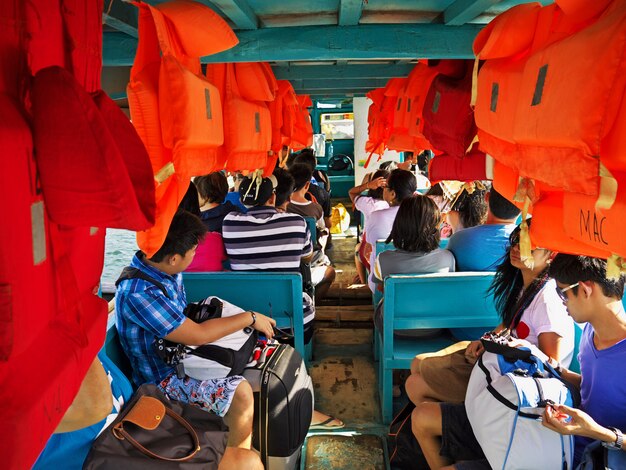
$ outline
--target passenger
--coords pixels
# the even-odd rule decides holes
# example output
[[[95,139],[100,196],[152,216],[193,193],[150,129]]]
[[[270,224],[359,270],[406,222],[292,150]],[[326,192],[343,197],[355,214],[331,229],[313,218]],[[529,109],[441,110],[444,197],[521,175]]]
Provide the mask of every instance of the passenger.
[[[440,238],[438,228],[441,216],[434,202],[426,196],[416,195],[404,199],[400,205],[389,236],[385,243],[393,243],[395,250],[387,250],[380,254],[376,260],[374,271],[375,282],[382,286],[385,277],[392,274],[418,274],[439,272],[443,273],[455,271],[455,262],[454,257],[449,251],[440,249],[439,244]]]
[[[486,189],[475,183],[470,183],[463,186],[456,195],[446,216],[446,220],[450,225],[452,230],[452,234],[456,233],[464,229],[481,225],[486,221],[487,215],[487,204],[485,200]]]
[[[290,197],[293,192],[295,184],[293,176],[286,170],[277,166],[273,172],[273,174],[277,181],[277,186],[275,190],[276,198],[276,210],[283,213],[287,211],[287,207],[290,202]]]
[[[102,350],[90,366],[76,396],[40,455],[34,465],[33,470],[59,469],[72,470],[80,470],[96,438],[115,418],[123,406],[130,398],[132,394],[132,388],[130,382],[105,354]]]
[[[386,276],[393,274],[417,274],[441,272],[451,272],[455,270],[455,261],[453,255],[448,251],[439,248],[439,232],[440,214],[434,202],[426,196],[414,195],[403,200],[399,207],[391,232],[385,243],[393,243],[395,250],[388,250],[381,253],[376,260],[374,271],[374,280],[381,290]],[[378,329],[382,332],[384,300],[378,305],[375,315],[375,322]]]
[[[194,259],[186,270],[192,272],[214,272],[224,270],[224,263],[227,258],[221,234],[223,220],[226,215],[233,211],[238,211],[237,207],[224,199],[228,193],[228,181],[223,172],[215,172],[208,175],[197,177],[195,183],[198,191],[196,199],[199,200],[199,216],[208,230],[206,236],[198,245]]]
[[[239,189],[240,184],[244,177],[239,173],[235,173],[232,177],[233,184],[231,188],[229,183],[229,191],[226,196],[224,203],[229,203],[233,205],[242,213],[246,213],[247,209],[240,200]]]
[[[311,185],[312,172],[308,165],[301,163],[296,163],[288,170],[294,179],[294,189],[291,195],[289,204],[287,206],[287,212],[300,215],[303,217],[313,217],[316,221],[316,230],[317,240],[313,240],[315,253],[311,261],[311,279],[312,283],[315,287],[315,300],[317,302],[326,297],[328,291],[336,276],[335,271],[324,251],[329,232],[326,228],[324,220],[323,208],[317,203],[307,200],[305,196]]]
[[[525,340],[537,346],[547,355],[568,365],[571,361],[574,347],[574,330],[573,323],[555,289],[555,281],[548,276],[548,267],[555,253],[542,248],[536,248],[532,252],[535,267],[529,268],[520,260],[519,241],[519,226],[511,234],[510,245],[502,262],[497,268],[495,277],[490,288],[502,320],[496,331],[509,330],[513,337]],[[483,350],[481,341],[477,340],[472,342],[462,341],[436,353],[427,353],[416,356],[411,365],[411,374],[406,382],[406,392],[412,402],[416,404],[427,401],[463,402],[473,366]]]
[[[200,206],[200,217],[209,232],[215,232],[222,233],[222,225],[224,217],[229,213],[233,211],[239,211],[235,205],[225,199],[229,191],[228,180],[223,172],[219,171],[195,178],[195,183],[198,191]]]
[[[390,172],[398,168],[397,163],[397,162],[393,160],[389,160],[387,161],[381,162],[379,165],[378,170],[385,170],[389,172]],[[365,184],[373,179],[373,176],[375,172],[369,172],[364,176],[362,181],[361,184]]]
[[[349,191],[349,195],[355,209],[363,214],[363,218],[365,222],[371,213],[376,210],[389,208],[389,204],[383,198],[383,189],[386,184],[389,175],[389,171],[380,169],[373,173],[372,178],[358,186],[353,187]],[[361,235],[361,241],[355,246],[355,262],[358,279],[355,278],[355,282],[358,281],[362,284],[367,283],[367,271],[371,271],[370,264],[370,250],[371,246],[367,243],[365,230]],[[368,190],[367,194],[362,194],[364,190]]]
[[[383,197],[390,207],[384,209],[373,211],[366,221],[365,231],[367,235],[371,251],[370,260],[370,266],[374,266],[376,253],[375,250],[376,241],[382,239],[387,239],[391,231],[392,226],[401,202],[405,199],[412,196],[416,190],[416,180],[414,174],[406,170],[396,169],[391,172],[383,189]],[[371,272],[368,282],[371,292],[375,292],[376,286],[373,276]]]
[[[616,280],[607,280],[606,275],[606,261],[589,257],[560,254],[554,258],[549,270],[550,275],[556,280],[555,291],[575,321],[582,323],[587,322],[581,339],[579,357],[581,368],[580,375],[561,367],[556,361],[551,361],[561,372],[564,379],[581,390],[581,410],[562,405],[546,406],[541,424],[556,432],[575,436],[575,455],[573,468],[577,468],[586,445],[595,440],[617,449],[618,442],[621,450],[616,456],[621,462],[609,468],[624,468],[626,457],[621,430],[626,429],[626,363],[623,359],[626,352],[626,315],[621,301],[624,289],[624,275]],[[474,435],[463,404],[422,402],[416,407],[412,416],[412,428],[430,468],[441,468],[462,459],[470,461],[452,468],[490,468]],[[601,468],[605,468],[604,459],[600,456]]]
[[[229,213],[224,220],[223,233],[226,249],[233,271],[257,271],[300,272],[300,263],[310,261],[313,253],[313,247],[306,223],[300,215],[279,212],[276,208],[277,178],[273,176],[257,181],[247,177],[242,181],[240,188],[241,199],[249,209],[247,214]],[[314,329],[313,324],[315,309],[313,301],[309,295],[303,292],[304,334],[305,345],[311,341]],[[331,429],[343,427],[343,423],[339,420],[314,410],[311,429]]]
[[[270,338],[273,334],[274,320],[259,313],[246,312],[230,317],[209,320],[199,324],[187,318],[183,313],[187,304],[181,273],[186,269],[193,259],[197,245],[206,233],[206,229],[201,220],[188,212],[181,210],[175,214],[163,246],[149,259],[139,250],[131,262],[131,267],[137,269],[142,277],[119,281],[116,297],[116,322],[121,344],[132,364],[134,384],[155,383],[170,398],[190,403],[224,418],[229,428],[228,446],[250,450],[253,412],[253,399],[251,386],[240,376],[201,381],[187,377],[179,379],[173,367],[161,360],[153,346],[155,337],[192,346],[208,343],[246,327],[251,327]],[[251,452],[235,453],[230,454],[253,462],[255,468],[262,467],[258,457]]]
[[[581,338],[579,357],[581,373],[577,374],[556,363],[553,363],[567,381],[579,387],[581,395],[581,409],[577,411],[562,405],[546,408],[543,421],[544,426],[562,434],[575,435],[575,466],[579,461],[584,447],[595,439],[613,446],[619,440],[621,444],[620,464],[612,468],[626,468],[625,448],[621,435],[626,429],[626,363],[626,315],[622,301],[625,278],[623,274],[616,280],[607,280],[606,261],[589,257],[559,254],[550,266],[550,274],[556,280],[558,293],[574,321],[586,325]],[[568,415],[572,421],[567,421]]]
[[[516,228],[515,221],[521,211],[516,206],[501,195],[492,187],[490,191],[485,194],[487,205],[487,217],[484,224],[464,229],[453,234],[450,238],[447,247],[455,256],[458,271],[493,271],[505,253],[510,234]]]
[[[320,186],[326,190],[329,194],[331,190],[330,181],[326,172],[317,168],[317,160],[315,152],[312,148],[306,148],[302,150],[297,156],[294,163],[305,163],[309,165],[315,164],[315,166],[312,177],[313,179],[312,184],[316,184]]]
[[[188,188],[183,198],[179,204],[178,208],[186,210],[191,213],[195,215],[200,215],[200,207],[197,188],[193,181],[190,180]]]
[[[224,217],[223,236],[232,271],[263,271],[300,272],[300,262],[309,262],[313,254],[313,246],[305,220],[299,215],[279,212],[275,209],[277,180],[273,175],[268,178],[263,178],[258,182],[246,176],[240,186],[241,199],[249,209],[247,215],[233,212]],[[314,302],[307,293],[303,293],[305,336],[305,343],[309,342],[313,334],[313,321],[315,314]]]
[[[289,172],[294,179],[294,190],[290,197],[290,201],[287,206],[287,212],[298,214],[304,217],[311,217],[315,219],[318,230],[325,230],[324,215],[322,207],[317,203],[307,199],[305,196],[311,186],[312,172],[309,166],[303,163],[296,163],[290,167]]]
[[[316,202],[323,208],[324,220],[326,228],[330,230],[331,224],[331,200],[329,190],[325,189],[325,183],[316,182],[310,185],[307,198]],[[310,168],[313,175],[315,174],[316,170],[317,161],[313,153],[303,151],[295,157],[292,164],[289,166],[289,170],[294,164],[306,164]]]
[[[452,202],[443,191],[442,181],[431,186],[425,195],[432,199],[434,201],[442,215],[442,222],[440,228],[440,235],[442,239],[448,239],[452,234],[452,229],[450,225],[447,221],[447,214],[450,210]]]

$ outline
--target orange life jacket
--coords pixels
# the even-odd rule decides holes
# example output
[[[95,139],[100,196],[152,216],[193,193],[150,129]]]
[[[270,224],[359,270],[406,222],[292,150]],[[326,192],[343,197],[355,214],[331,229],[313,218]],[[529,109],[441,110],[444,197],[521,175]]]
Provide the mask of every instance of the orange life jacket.
[[[132,120],[150,156],[156,187],[157,217],[153,228],[137,233],[138,246],[150,257],[159,249],[164,241],[172,218],[187,188],[190,176],[208,173],[223,166],[224,160],[217,150],[223,142],[223,131],[221,101],[217,88],[201,76],[199,56],[216,53],[234,46],[238,41],[224,20],[210,8],[188,0],[177,0],[154,7],[139,2],[139,41],[127,91]]]
[[[296,95],[297,103],[297,107],[295,111],[294,133],[292,137],[292,147],[296,150],[312,146],[313,140],[313,131],[310,114],[307,108],[312,105],[310,97],[307,95]]]
[[[240,92],[235,64],[208,64],[206,71],[207,79],[216,84],[223,99],[224,145],[218,150],[226,159],[226,169],[230,171],[253,171],[265,167],[272,139],[270,112],[267,103],[262,101],[254,101],[244,98]],[[246,76],[239,75],[241,80],[252,82],[245,87],[250,90],[256,86],[252,83],[256,80],[258,86],[269,89],[266,76],[262,73]]]
[[[624,169],[623,144],[605,147],[604,143],[612,136],[620,110],[626,85],[626,5],[622,1],[604,2],[599,6],[591,2],[566,2],[562,11],[559,2],[529,13],[518,7],[507,12],[529,27],[533,34],[523,33],[516,54],[490,60],[481,50],[481,34],[477,39],[477,56],[488,59],[480,72],[476,111],[481,143],[490,154],[519,170],[521,174],[568,191],[592,195],[598,195],[600,160],[607,168]]]

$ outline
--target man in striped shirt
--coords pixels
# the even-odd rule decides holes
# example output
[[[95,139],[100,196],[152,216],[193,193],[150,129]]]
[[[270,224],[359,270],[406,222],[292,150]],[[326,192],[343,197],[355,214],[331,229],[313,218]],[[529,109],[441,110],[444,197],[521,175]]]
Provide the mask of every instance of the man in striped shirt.
[[[232,271],[261,271],[300,272],[300,261],[308,262],[312,258],[313,250],[310,234],[305,221],[300,215],[276,211],[275,207],[277,180],[273,175],[268,178],[253,179],[246,176],[242,182],[239,190],[243,204],[250,209],[245,214],[232,212],[225,217],[223,224],[223,238]],[[305,335],[306,343],[310,340],[313,330],[311,322],[314,317],[314,306],[310,296],[303,292]]]

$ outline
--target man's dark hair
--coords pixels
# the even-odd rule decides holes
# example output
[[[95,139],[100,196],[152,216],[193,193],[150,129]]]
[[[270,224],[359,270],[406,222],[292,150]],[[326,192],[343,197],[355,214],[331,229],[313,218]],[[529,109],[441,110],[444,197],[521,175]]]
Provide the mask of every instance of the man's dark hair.
[[[183,256],[191,249],[204,239],[207,229],[199,217],[185,210],[179,209],[174,216],[170,225],[165,241],[161,247],[149,260],[158,263],[164,261],[165,257],[177,254]]]
[[[396,169],[390,172],[387,182],[387,187],[396,192],[396,200],[400,202],[414,194],[417,187],[417,183],[415,175],[408,170]]]
[[[313,172],[310,167],[306,164],[302,163],[296,163],[290,167],[289,172],[293,178],[295,183],[294,187],[294,191],[298,191],[302,189],[306,184],[306,183],[311,181],[312,176]]]
[[[415,195],[404,199],[401,203],[396,216],[389,236],[385,243],[393,242],[395,248],[411,252],[419,252],[428,253],[438,248],[440,240],[439,224],[441,220],[440,213],[435,203],[428,197],[419,195]]]
[[[549,271],[550,276],[560,283],[570,285],[580,281],[591,281],[596,283],[601,286],[604,295],[611,298],[622,299],[624,292],[625,276],[621,275],[618,279],[606,279],[606,268],[607,264],[606,260],[585,256],[580,256],[568,254],[557,254],[550,264]],[[572,290],[576,296],[578,287],[574,287]]]
[[[288,170],[295,162],[295,158],[296,160],[297,154],[295,153],[290,153],[287,158],[285,164],[285,166]]]
[[[483,224],[485,222],[487,215],[487,205],[485,199],[485,195],[486,191],[476,188],[471,194],[464,190],[462,190],[462,194],[458,197],[451,208],[451,210],[458,211],[461,222],[464,228],[472,227]]]
[[[500,219],[512,219],[517,217],[520,213],[520,209],[499,193],[493,186],[490,191],[489,202],[489,209],[494,216]]]
[[[277,182],[277,186],[275,190],[276,197],[275,206],[278,207],[283,205],[290,197],[293,192],[295,183],[292,175],[286,170],[277,166],[272,173],[276,178]]]
[[[178,209],[183,209],[197,216],[201,215],[200,214],[200,207],[198,197],[198,193],[197,188],[193,181],[190,180],[188,188],[183,198],[179,204]]]
[[[200,176],[195,179],[196,186],[201,197],[211,203],[223,203],[229,190],[229,187],[227,179],[223,172],[219,171],[218,172],[214,172],[207,175]]]
[[[296,157],[293,164],[305,164],[310,167],[312,172],[314,172],[317,165],[317,160],[314,154],[312,149],[303,149]]]

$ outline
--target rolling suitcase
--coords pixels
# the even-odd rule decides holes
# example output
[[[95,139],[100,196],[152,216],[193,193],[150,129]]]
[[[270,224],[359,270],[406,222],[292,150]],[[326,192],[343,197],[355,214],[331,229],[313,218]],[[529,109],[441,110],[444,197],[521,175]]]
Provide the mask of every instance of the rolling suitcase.
[[[253,430],[253,445],[259,451],[266,470],[292,470],[297,468],[303,444],[311,421],[314,404],[313,388],[311,379],[307,373],[303,359],[297,351],[290,346],[282,344],[269,344],[264,348],[256,365],[246,368],[243,374],[251,385],[254,392],[255,406]]]

